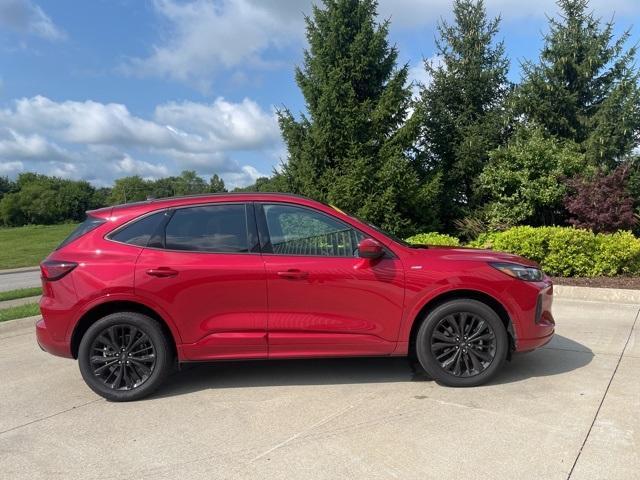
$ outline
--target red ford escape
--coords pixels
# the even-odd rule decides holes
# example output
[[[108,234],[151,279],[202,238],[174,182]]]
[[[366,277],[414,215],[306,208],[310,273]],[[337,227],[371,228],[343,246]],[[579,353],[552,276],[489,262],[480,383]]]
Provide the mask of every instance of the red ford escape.
[[[139,400],[157,389],[177,362],[344,356],[411,356],[432,377],[443,384],[456,387],[480,385],[494,376],[513,351],[528,351],[548,343],[554,332],[551,282],[532,261],[513,255],[481,250],[409,245],[332,207],[305,198],[282,194],[220,194],[155,200],[95,210],[42,264],[43,296],[40,305],[43,318],[36,324],[38,344],[51,354],[78,359],[81,374],[90,388],[111,401]]]

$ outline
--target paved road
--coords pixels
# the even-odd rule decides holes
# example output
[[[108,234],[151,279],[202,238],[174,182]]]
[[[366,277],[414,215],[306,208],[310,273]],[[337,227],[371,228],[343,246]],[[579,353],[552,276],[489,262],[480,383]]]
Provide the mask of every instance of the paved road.
[[[350,359],[230,363],[192,367],[172,377],[168,385],[148,401],[125,404],[109,403],[95,396],[83,384],[75,362],[49,356],[36,348],[31,327],[0,331],[0,470],[6,479],[183,479],[337,479],[341,478],[376,479],[458,478],[475,479],[636,479],[640,468],[640,324],[633,329],[639,306],[562,300],[555,304],[559,335],[544,349],[515,358],[493,385],[472,389],[448,389],[426,381],[412,381],[411,373],[403,359]]]
[[[3,274],[0,271],[0,291],[5,291],[23,288],[27,288],[40,286],[41,283],[40,278],[40,273],[39,269],[34,271]]]

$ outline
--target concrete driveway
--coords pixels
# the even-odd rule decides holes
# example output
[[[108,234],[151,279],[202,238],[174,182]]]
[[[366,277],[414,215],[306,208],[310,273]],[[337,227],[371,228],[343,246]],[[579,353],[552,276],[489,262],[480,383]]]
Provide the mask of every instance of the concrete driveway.
[[[31,327],[0,329],[0,477],[10,479],[118,479],[159,478],[378,479],[456,478],[477,479],[637,479],[640,466],[640,324],[634,328],[639,305],[558,299],[555,306],[558,336],[545,349],[516,357],[492,385],[471,389],[447,389],[432,382],[414,380],[404,359],[352,359],[232,363],[189,367],[173,377],[165,388],[149,400],[126,404],[109,403],[95,396],[82,382],[76,363],[39,352]]]

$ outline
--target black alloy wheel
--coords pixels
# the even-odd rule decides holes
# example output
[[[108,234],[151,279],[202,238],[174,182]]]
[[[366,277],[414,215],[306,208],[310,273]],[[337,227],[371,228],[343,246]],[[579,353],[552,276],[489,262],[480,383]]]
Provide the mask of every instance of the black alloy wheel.
[[[108,327],[97,336],[92,345],[90,361],[93,373],[107,387],[116,390],[132,390],[147,381],[153,372],[156,362],[155,348],[149,336],[143,331],[132,325],[126,324],[119,324]]]
[[[420,326],[416,336],[415,349],[418,362],[430,377],[447,386],[460,387],[478,386],[488,381],[495,376],[505,361],[510,346],[506,328],[502,320],[493,309],[486,304],[477,300],[467,299],[456,299],[439,305],[429,312]]]
[[[440,320],[434,329],[431,338],[431,350],[436,359],[444,370],[457,377],[470,377],[480,374],[490,366],[496,355],[496,336],[490,324],[478,316],[470,312],[459,312],[448,315]]]
[[[103,317],[91,325],[81,339],[78,354],[79,367],[84,380],[93,391],[110,401],[128,401],[140,399],[150,394],[160,386],[173,367],[173,350],[170,346],[169,341],[158,321],[146,315],[135,312],[118,312]]]

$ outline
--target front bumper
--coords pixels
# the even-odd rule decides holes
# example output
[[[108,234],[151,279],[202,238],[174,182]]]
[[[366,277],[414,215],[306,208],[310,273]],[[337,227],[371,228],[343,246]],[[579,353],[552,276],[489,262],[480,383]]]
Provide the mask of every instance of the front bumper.
[[[543,346],[551,340],[555,331],[555,321],[552,314],[553,290],[553,286],[550,281],[545,282],[541,282],[539,291],[536,300],[535,310],[526,315],[529,320],[523,322],[519,325],[520,335],[516,339],[515,351],[520,352],[527,352]]]

